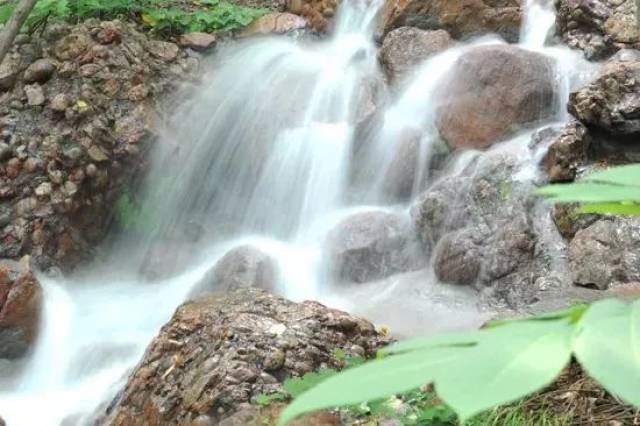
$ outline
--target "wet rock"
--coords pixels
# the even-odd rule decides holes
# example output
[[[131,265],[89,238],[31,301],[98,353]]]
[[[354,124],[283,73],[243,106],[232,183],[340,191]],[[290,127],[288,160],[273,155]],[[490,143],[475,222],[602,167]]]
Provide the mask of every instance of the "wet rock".
[[[478,277],[482,266],[482,257],[479,243],[471,232],[463,230],[448,234],[439,241],[438,246],[435,250],[434,270],[439,280],[446,283],[451,283],[465,285],[470,285],[474,283]]]
[[[42,290],[31,270],[29,258],[24,258],[20,263],[8,260],[0,260],[0,358],[17,358],[25,356],[35,342],[38,331],[42,306]]]
[[[335,349],[342,349],[350,356],[352,345],[363,347],[366,356],[373,355],[383,341],[370,323],[314,302],[295,303],[265,293],[257,289],[242,289],[204,298],[182,305],[149,346],[144,358],[130,377],[125,388],[111,405],[100,424],[119,425],[144,424],[189,424],[198,419],[216,424],[244,409],[257,395],[281,390],[281,382],[285,377],[302,375],[320,367],[339,367],[340,361],[334,357]],[[286,359],[278,370],[266,372],[263,365],[274,351],[282,351]]]
[[[479,149],[486,147],[523,127],[549,117],[553,114],[555,88],[553,63],[544,56],[508,45],[477,47],[458,59],[441,90],[442,104],[437,113],[437,126],[443,139],[452,147],[458,149],[472,148]]]
[[[228,252],[217,262],[212,271],[207,274],[202,282],[198,284],[190,296],[191,298],[206,294],[234,290],[240,288],[259,288],[274,293],[277,289],[277,264],[273,258],[258,249],[251,246],[240,246]]]
[[[585,126],[578,122],[573,122],[566,126],[561,133],[550,145],[543,161],[548,175],[551,182],[559,182],[572,181],[575,179],[578,169],[586,164],[587,160],[587,155],[591,139]]]
[[[623,136],[628,135],[635,135],[640,133],[640,61],[631,63],[619,63],[608,66],[603,74],[593,82],[571,93],[568,106],[569,112],[582,122],[589,127],[594,127],[611,134]]]
[[[402,27],[391,31],[385,38],[380,53],[381,60],[389,80],[393,82],[401,82],[409,75],[416,70],[421,63],[431,56],[447,49],[454,43],[447,32],[443,30],[427,31],[411,27]]]
[[[585,52],[586,57],[594,60],[603,58],[620,49],[640,47],[640,34],[638,18],[638,6],[634,0],[617,0],[613,1],[601,0],[555,0],[557,32],[569,47],[581,49]]]
[[[286,13],[275,12],[264,15],[255,20],[241,32],[243,36],[247,36],[259,34],[279,34],[286,33],[291,31],[303,29],[307,27],[308,23],[306,19],[293,13]]]
[[[603,290],[622,284],[626,284],[640,281],[640,218],[606,218],[597,221],[587,228],[578,231],[570,243],[569,254],[570,265],[573,276],[574,283],[581,286],[588,286]]]
[[[463,0],[459,1],[439,0],[430,1],[416,0],[385,0],[381,22],[382,27],[381,32],[386,33],[395,28],[403,26],[411,26],[427,30],[442,29],[447,30],[455,39],[462,39],[481,34],[492,33],[497,33],[509,41],[514,41],[518,39],[522,14],[520,1],[514,0],[507,0],[498,2],[485,0]]]
[[[330,268],[334,275],[341,279],[358,283],[387,277],[396,273],[419,269],[424,263],[424,257],[420,255],[415,237],[409,220],[401,215],[379,211],[357,213],[341,221],[328,235],[326,250]]]
[[[44,83],[48,81],[52,76],[56,70],[56,64],[52,60],[48,59],[40,59],[30,65],[26,70],[23,78],[26,83]]]
[[[419,172],[420,146],[420,132],[414,129],[405,129],[399,137],[399,142],[384,177],[382,190],[390,199],[397,200],[406,200],[412,195],[415,184],[416,177]]]
[[[286,7],[287,11],[305,18],[313,29],[320,31],[328,31],[332,25],[339,3],[337,0],[286,0]]]
[[[596,214],[582,214],[578,212],[580,206],[575,203],[563,203],[561,204],[555,204],[553,210],[553,220],[560,233],[565,239],[570,240],[574,237],[577,232],[588,227],[600,218],[600,215]]]
[[[15,83],[20,70],[20,61],[9,54],[5,58],[0,65],[0,90],[5,91],[11,90]]]
[[[192,32],[190,33],[182,34],[179,39],[179,44],[181,47],[190,48],[196,50],[205,50],[215,45],[216,41],[216,35],[200,32]]]
[[[44,92],[42,86],[36,83],[36,84],[25,86],[25,93],[27,97],[27,101],[28,105],[33,106],[39,106],[44,104],[46,100]]]

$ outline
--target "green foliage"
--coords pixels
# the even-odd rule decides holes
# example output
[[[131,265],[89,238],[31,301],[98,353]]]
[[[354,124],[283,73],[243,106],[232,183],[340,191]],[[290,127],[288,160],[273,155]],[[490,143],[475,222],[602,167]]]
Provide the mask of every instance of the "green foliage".
[[[523,320],[498,323],[491,327],[473,332],[455,333],[428,339],[418,339],[393,345],[385,351],[386,356],[327,378],[294,400],[280,418],[281,425],[304,413],[320,409],[354,405],[412,391],[427,383],[433,383],[440,399],[455,411],[462,423],[491,408],[514,402],[549,385],[559,374],[574,354],[585,370],[607,390],[630,404],[640,407],[640,328],[640,301],[630,304],[618,301],[604,300],[587,307],[581,305],[573,309]]]
[[[244,27],[268,11],[261,9],[239,6],[224,0],[202,0],[197,3],[197,10],[185,10],[171,6],[171,0],[38,0],[26,23],[27,28],[31,28],[48,18],[64,20],[94,18],[108,19],[122,16],[138,20],[155,30],[179,33],[183,32],[229,30]],[[13,4],[0,5],[0,24],[4,24],[9,18],[14,8]]]
[[[585,213],[600,213],[634,215],[640,215],[640,164],[633,164],[628,166],[613,167],[606,170],[594,173],[575,183],[550,185],[539,190],[539,194],[547,197],[553,202],[578,202],[584,204],[578,212]]]

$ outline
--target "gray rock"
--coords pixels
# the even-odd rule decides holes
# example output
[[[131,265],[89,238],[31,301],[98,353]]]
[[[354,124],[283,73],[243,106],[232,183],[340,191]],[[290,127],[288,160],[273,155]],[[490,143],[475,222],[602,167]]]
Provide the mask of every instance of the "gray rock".
[[[411,27],[400,27],[390,32],[384,39],[380,52],[380,58],[386,73],[390,81],[394,83],[401,83],[416,70],[421,63],[435,54],[445,50],[453,45],[453,41],[447,32],[443,30],[427,31]]]
[[[33,106],[39,106],[44,104],[46,100],[43,88],[39,84],[35,83],[34,84],[25,86],[24,90],[27,97],[27,101],[28,105]]]
[[[597,221],[587,228],[577,232],[570,244],[569,257],[574,283],[583,286],[592,286],[604,291],[613,286],[640,281],[640,218],[606,218]]]
[[[480,273],[482,265],[482,256],[479,242],[470,230],[463,230],[450,233],[440,240],[435,250],[434,270],[439,280],[446,283],[465,285],[470,285],[475,283]]]
[[[204,294],[211,294],[217,292],[223,292],[243,288],[258,288],[274,293],[277,289],[277,264],[273,258],[256,248],[248,245],[232,249],[219,260],[211,271],[207,274],[202,282],[197,285],[191,293],[190,298],[197,297]]]
[[[613,1],[601,0],[555,0],[556,14],[556,27],[558,33],[569,47],[581,49],[589,59],[602,59],[620,49],[635,48],[640,47],[640,32],[638,28],[638,6],[634,0],[617,0]]]
[[[12,89],[15,83],[20,70],[20,60],[15,58],[10,54],[8,54],[0,65],[0,91],[7,91]]]
[[[517,130],[552,116],[554,112],[554,97],[557,90],[553,63],[548,57],[510,45],[478,46],[462,56],[457,60],[440,90],[439,95],[442,99],[442,103],[437,112],[436,124],[443,139],[454,149],[482,149],[512,134]]]
[[[582,122],[589,127],[594,127],[611,134],[623,136],[630,135],[637,135],[640,131],[640,62],[613,64],[607,67],[602,75],[593,82],[571,93],[568,106],[569,112]]]
[[[52,76],[56,70],[56,65],[52,60],[48,59],[39,59],[33,63],[25,70],[24,77],[24,81],[27,83],[44,83],[48,81]]]
[[[244,410],[258,394],[279,391],[284,377],[299,376],[320,367],[340,368],[340,361],[334,355],[336,349],[343,349],[349,357],[353,354],[350,348],[355,345],[363,348],[365,356],[372,356],[383,342],[371,323],[314,302],[295,303],[267,294],[259,289],[243,289],[204,298],[182,305],[149,346],[144,357],[130,377],[124,389],[111,404],[105,417],[97,424],[190,424],[204,413],[209,417],[202,424],[219,424],[224,419]],[[264,363],[275,350],[281,350],[286,355],[281,367],[275,371],[264,371]]]
[[[416,236],[409,220],[401,215],[379,211],[373,211],[354,214],[345,219],[334,228],[328,235],[326,246],[326,251],[330,269],[337,278],[353,282],[360,283],[383,278],[394,274],[418,269],[424,265],[425,259],[419,249]]]

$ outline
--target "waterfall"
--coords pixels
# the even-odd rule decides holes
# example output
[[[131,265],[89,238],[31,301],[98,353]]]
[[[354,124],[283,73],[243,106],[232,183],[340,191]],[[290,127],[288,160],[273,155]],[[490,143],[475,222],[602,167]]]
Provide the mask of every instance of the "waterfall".
[[[429,177],[429,155],[440,142],[435,123],[439,84],[462,54],[480,45],[505,43],[493,35],[471,40],[427,59],[409,83],[388,105],[381,105],[385,97],[374,38],[381,0],[355,0],[342,3],[331,39],[264,37],[238,41],[221,48],[206,63],[204,80],[187,104],[175,111],[153,154],[152,166],[142,191],[142,210],[148,213],[149,233],[118,236],[111,254],[71,280],[42,279],[46,300],[41,337],[16,389],[0,389],[0,413],[10,426],[89,424],[95,408],[111,399],[152,338],[186,296],[228,249],[247,243],[265,251],[279,261],[281,286],[285,295],[294,300],[316,298],[384,323],[392,316],[394,330],[411,333],[419,323],[433,324],[455,309],[456,321],[442,319],[440,328],[474,323],[479,317],[471,291],[438,284],[429,269],[346,290],[330,289],[322,272],[322,245],[329,229],[350,213],[374,209],[406,212],[408,206],[384,194],[382,178],[406,133],[416,135],[418,146],[412,195],[424,189]],[[528,0],[520,46],[555,58],[559,85],[558,114],[552,121],[566,121],[565,105],[570,89],[588,77],[595,68],[564,47],[545,45],[554,17],[551,2]],[[140,269],[158,246],[165,246],[170,255],[162,260],[172,273],[154,282],[141,282]],[[361,124],[371,118],[369,103],[378,103],[380,125],[364,138]],[[522,179],[531,179],[537,167],[536,158],[522,152]],[[452,176],[479,153],[471,150],[459,156],[444,175]],[[530,132],[503,144],[495,149],[510,149],[528,139]],[[368,146],[360,158],[354,159],[360,137]],[[358,169],[353,184],[357,190],[349,186],[353,167]],[[176,255],[188,246],[188,260]]]

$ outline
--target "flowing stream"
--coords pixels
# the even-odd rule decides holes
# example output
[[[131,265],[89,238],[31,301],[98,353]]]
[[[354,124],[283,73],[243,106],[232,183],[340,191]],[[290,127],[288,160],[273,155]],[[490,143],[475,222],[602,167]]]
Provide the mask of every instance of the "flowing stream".
[[[274,256],[279,262],[282,293],[294,300],[317,299],[389,326],[401,335],[475,326],[487,317],[476,305],[473,291],[439,284],[430,269],[395,276],[381,281],[340,289],[330,287],[322,273],[322,245],[329,229],[352,212],[375,209],[406,212],[409,207],[386,196],[381,179],[404,131],[418,132],[420,144],[412,193],[420,193],[429,177],[428,159],[438,142],[434,119],[437,86],[460,55],[478,45],[505,42],[493,36],[468,41],[426,60],[400,94],[385,93],[373,35],[381,0],[343,1],[333,36],[327,40],[266,37],[241,41],[220,50],[206,63],[209,71],[196,95],[176,113],[157,147],[145,188],[143,210],[149,213],[149,232],[115,237],[111,252],[70,279],[62,280],[40,277],[46,294],[42,333],[33,355],[23,365],[9,364],[0,370],[15,372],[0,382],[0,413],[11,426],[88,424],[97,407],[113,398],[155,334],[204,275],[229,248],[248,243]],[[520,46],[555,58],[560,89],[556,122],[566,121],[565,105],[569,90],[593,71],[577,54],[563,47],[545,45],[555,17],[549,0],[528,0]],[[358,184],[352,188],[349,183],[358,131],[371,110],[367,98],[385,105],[379,128],[367,136],[368,151],[357,163]],[[164,249],[172,253],[183,251],[189,256],[168,255],[161,261],[170,278],[143,278],[149,260]],[[536,157],[522,152],[521,174],[526,180],[536,173]],[[469,151],[455,161],[447,173],[452,176],[473,156],[488,155]],[[530,132],[496,146],[491,151],[516,148],[529,138]]]

